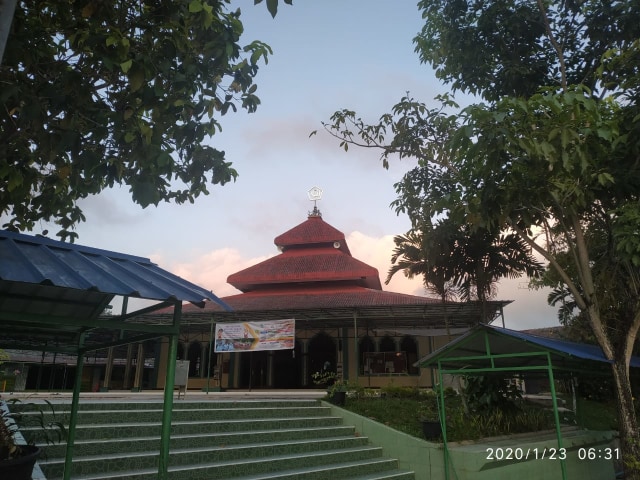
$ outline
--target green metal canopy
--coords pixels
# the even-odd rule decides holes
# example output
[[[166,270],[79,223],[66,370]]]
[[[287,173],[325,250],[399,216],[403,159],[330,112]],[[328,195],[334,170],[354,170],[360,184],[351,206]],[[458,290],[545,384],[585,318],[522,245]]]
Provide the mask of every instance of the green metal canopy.
[[[562,441],[554,379],[555,373],[565,376],[586,371],[591,375],[605,375],[610,372],[611,361],[606,358],[598,346],[583,344],[533,335],[488,325],[479,325],[443,347],[420,359],[415,365],[422,367],[437,367],[440,387],[443,385],[443,375],[481,375],[499,373],[504,375],[528,373],[547,376],[550,385],[558,446],[562,449]],[[444,389],[440,388],[439,414],[442,427],[444,447],[445,477],[449,480],[449,453],[447,448],[445,402]],[[566,479],[566,465],[564,460],[560,460],[562,479]],[[640,367],[640,359],[633,357],[631,367]]]
[[[84,356],[90,351],[166,336],[169,340],[158,479],[165,479],[167,475],[169,443],[177,345],[183,300],[202,307],[206,300],[217,302],[225,309],[230,308],[211,292],[158,267],[148,259],[49,239],[41,236],[32,236],[0,230],[0,348],[65,353],[78,356],[63,480],[70,479],[74,439]],[[173,316],[155,322],[139,321],[138,316],[168,307],[173,307]],[[156,301],[156,304],[127,314],[126,307],[129,297]],[[116,295],[124,298],[123,314],[118,315],[101,315]]]

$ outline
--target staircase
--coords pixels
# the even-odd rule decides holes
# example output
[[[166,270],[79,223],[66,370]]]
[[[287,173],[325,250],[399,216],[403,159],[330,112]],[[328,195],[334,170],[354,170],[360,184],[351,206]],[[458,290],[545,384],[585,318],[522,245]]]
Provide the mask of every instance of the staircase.
[[[182,400],[174,402],[169,460],[169,478],[178,480],[217,479],[256,480],[260,479],[313,480],[342,479],[373,480],[377,479],[414,480],[414,473],[399,470],[397,461],[384,457],[381,448],[371,445],[366,437],[359,436],[353,427],[343,426],[341,418],[330,415],[330,409],[317,400],[255,400],[191,402]],[[157,480],[162,410],[162,404],[157,402],[104,402],[80,403],[73,459],[72,480],[105,480],[110,479]],[[65,450],[65,445],[46,446],[46,457],[39,462],[47,480],[62,479]],[[55,409],[68,417],[69,405],[57,404]]]

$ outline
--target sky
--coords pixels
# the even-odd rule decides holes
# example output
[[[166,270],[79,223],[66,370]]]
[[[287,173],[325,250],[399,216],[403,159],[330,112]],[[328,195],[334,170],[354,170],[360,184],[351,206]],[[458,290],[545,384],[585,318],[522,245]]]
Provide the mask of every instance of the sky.
[[[305,221],[313,206],[306,194],[315,185],[324,191],[318,205],[324,220],[345,234],[352,256],[377,268],[383,282],[389,269],[394,236],[405,233],[410,226],[407,216],[397,215],[389,205],[395,198],[394,185],[415,163],[395,159],[385,171],[375,150],[354,148],[346,152],[338,147],[338,141],[322,130],[321,121],[327,121],[334,111],[348,107],[372,123],[409,92],[411,96],[429,104],[436,95],[450,91],[436,79],[432,68],[419,62],[412,40],[423,24],[415,0],[295,0],[293,7],[280,3],[279,13],[273,20],[263,4],[254,6],[252,0],[234,1],[231,8],[240,7],[245,31],[240,43],[262,40],[273,48],[268,64],[260,68],[256,81],[261,104],[253,115],[242,110],[220,118],[223,131],[210,139],[212,146],[225,151],[227,159],[240,174],[236,182],[210,188],[210,195],[199,197],[193,205],[161,204],[143,209],[131,201],[127,186],[110,190],[81,202],[87,221],[77,227],[79,244],[147,257],[163,268],[208,289],[220,297],[240,293],[225,282],[228,275],[278,254],[273,241],[276,236]],[[497,299],[515,301],[504,309],[506,327],[515,329],[534,328],[558,325],[556,309],[546,305],[546,292],[528,290],[526,278],[500,283]],[[385,290],[425,296],[421,279],[408,280],[398,273]],[[461,104],[472,100],[456,95]],[[55,233],[55,227],[40,225]]]

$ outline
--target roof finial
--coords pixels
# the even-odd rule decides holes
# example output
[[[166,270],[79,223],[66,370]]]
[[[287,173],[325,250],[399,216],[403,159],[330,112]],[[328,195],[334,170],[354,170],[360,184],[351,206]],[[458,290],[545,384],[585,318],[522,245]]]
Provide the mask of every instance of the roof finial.
[[[308,192],[308,196],[309,200],[314,202],[314,206],[313,210],[309,213],[309,217],[320,217],[322,216],[320,211],[317,207],[317,200],[321,200],[323,192],[321,188],[314,186]]]

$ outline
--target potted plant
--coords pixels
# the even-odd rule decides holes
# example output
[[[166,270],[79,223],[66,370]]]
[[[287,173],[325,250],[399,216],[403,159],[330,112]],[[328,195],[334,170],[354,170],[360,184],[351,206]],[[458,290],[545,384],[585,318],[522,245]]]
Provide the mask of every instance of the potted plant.
[[[66,430],[63,424],[55,420],[55,413],[52,404],[45,400],[46,405],[51,409],[53,416],[50,420],[46,417],[41,405],[33,403],[26,404],[13,399],[8,402],[0,402],[0,478],[16,480],[30,480],[35,463],[41,452],[41,448],[35,445],[36,440],[49,444],[61,441],[66,437]],[[29,431],[32,435],[29,440],[25,442],[19,430],[18,423],[23,427],[30,427]],[[18,403],[22,410],[29,409],[29,414],[13,411]]]
[[[336,405],[341,406],[345,405],[346,401],[346,396],[349,389],[350,389],[349,384],[347,381],[341,379],[335,381],[327,390],[328,397],[330,402]]]
[[[442,434],[442,429],[441,424],[439,418],[432,418],[428,417],[426,418],[422,418],[421,421],[423,434],[426,440],[435,440],[440,438]]]
[[[314,373],[311,375],[313,383],[321,387],[327,388],[331,386],[336,382],[338,378],[337,373],[332,371],[327,370],[323,370]]]
[[[343,379],[339,378],[336,372],[325,370],[313,373],[312,376],[313,381],[316,385],[326,387],[329,401],[337,405],[344,405],[346,401],[346,394],[349,389],[349,383]]]

